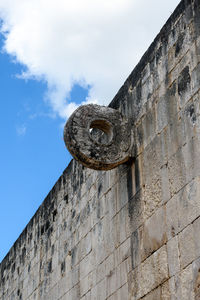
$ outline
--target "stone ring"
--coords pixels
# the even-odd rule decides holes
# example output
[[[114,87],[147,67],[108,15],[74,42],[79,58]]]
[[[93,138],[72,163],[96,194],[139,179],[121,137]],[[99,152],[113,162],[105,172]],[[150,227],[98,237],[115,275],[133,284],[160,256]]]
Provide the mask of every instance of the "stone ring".
[[[64,140],[69,152],[73,155],[75,159],[81,162],[85,166],[97,170],[109,170],[127,161],[130,157],[131,135],[130,125],[127,118],[126,118],[117,110],[108,107],[91,104],[78,107],[68,120],[64,128]]]

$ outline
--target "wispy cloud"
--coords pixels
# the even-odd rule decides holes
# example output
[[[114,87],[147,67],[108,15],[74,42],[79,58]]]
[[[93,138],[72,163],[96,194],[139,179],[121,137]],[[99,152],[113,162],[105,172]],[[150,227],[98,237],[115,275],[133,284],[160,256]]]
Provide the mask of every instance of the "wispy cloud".
[[[54,112],[64,119],[76,108],[77,103],[66,101],[74,84],[79,84],[84,87],[90,86],[89,94],[85,102],[97,102],[101,104],[108,104],[149,45],[176,5],[180,0],[170,0],[166,1],[154,0],[149,1],[143,0],[61,0],[54,1],[43,0],[0,0],[0,17],[3,21],[1,30],[5,36],[5,43],[4,50],[18,62],[22,63],[26,70],[19,76],[25,79],[30,78],[47,81],[48,89],[46,96]]]
[[[23,125],[17,125],[16,127],[16,131],[18,136],[24,136],[26,134],[27,128],[25,125],[26,124],[21,124]]]

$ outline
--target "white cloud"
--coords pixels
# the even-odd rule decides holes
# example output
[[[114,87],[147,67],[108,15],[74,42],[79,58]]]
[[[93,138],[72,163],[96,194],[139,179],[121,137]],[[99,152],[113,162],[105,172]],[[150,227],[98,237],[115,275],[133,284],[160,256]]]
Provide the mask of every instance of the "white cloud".
[[[27,71],[20,75],[24,78],[33,78],[46,81],[48,85],[47,98],[54,112],[63,118],[70,115],[77,105],[66,100],[74,83],[78,84],[84,87],[91,86],[86,102],[95,101],[105,105],[109,103],[142,55],[146,50],[179,1],[175,0],[162,1],[158,0],[72,0],[0,0],[0,16],[3,21],[2,30],[6,37],[4,50],[27,67]]]
[[[26,133],[27,128],[26,127],[23,123],[22,125],[20,125],[16,126],[16,131],[18,136],[24,136]]]

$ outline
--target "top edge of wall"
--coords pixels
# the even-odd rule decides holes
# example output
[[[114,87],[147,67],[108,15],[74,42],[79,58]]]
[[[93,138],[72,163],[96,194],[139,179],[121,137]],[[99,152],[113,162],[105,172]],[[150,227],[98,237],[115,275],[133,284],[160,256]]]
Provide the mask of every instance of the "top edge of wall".
[[[113,99],[108,106],[113,108],[118,109],[122,103],[125,99],[124,95],[126,95],[130,81],[132,84],[132,86],[135,86],[139,80],[141,75],[141,73],[147,64],[149,62],[150,62],[154,54],[155,49],[158,43],[161,42],[161,43],[167,40],[168,36],[176,21],[179,17],[186,9],[186,8],[192,4],[192,0],[182,0],[175,9],[174,11],[168,19],[149,47],[140,60],[126,80]]]

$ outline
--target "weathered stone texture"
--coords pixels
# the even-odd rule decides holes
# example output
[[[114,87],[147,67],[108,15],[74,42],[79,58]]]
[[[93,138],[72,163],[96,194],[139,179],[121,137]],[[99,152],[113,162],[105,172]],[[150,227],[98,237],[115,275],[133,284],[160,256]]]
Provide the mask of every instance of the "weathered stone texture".
[[[131,122],[126,118],[117,110],[107,107],[94,104],[90,104],[88,105],[83,105],[78,107],[68,120],[64,128],[64,140],[67,147],[73,157],[83,164],[85,166],[97,170],[109,170],[129,160],[132,143],[132,137]]]
[[[73,160],[66,169],[3,261],[0,266],[0,300],[11,300],[15,299],[32,300],[44,299],[53,300],[122,300],[195,300],[200,299],[200,146],[200,0],[183,0],[177,8],[115,97],[110,105],[131,121],[134,138],[134,144],[131,151],[133,159],[110,171],[94,171],[86,168]]]

